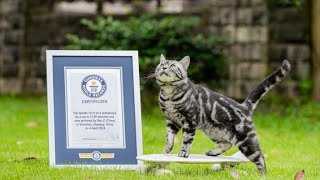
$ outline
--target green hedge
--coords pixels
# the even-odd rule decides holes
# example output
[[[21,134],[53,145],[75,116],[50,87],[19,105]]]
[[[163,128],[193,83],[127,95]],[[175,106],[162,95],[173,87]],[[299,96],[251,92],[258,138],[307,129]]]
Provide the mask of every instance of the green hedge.
[[[201,20],[197,17],[168,16],[160,18],[155,15],[144,15],[146,16],[128,18],[127,20],[117,20],[112,17],[98,17],[94,20],[82,19],[81,22],[90,33],[85,38],[75,34],[67,34],[66,38],[70,41],[66,48],[68,49],[103,50],[139,50],[140,77],[146,77],[155,70],[154,69],[159,62],[160,54],[162,53],[169,59],[179,59],[186,55],[191,56],[191,65],[188,71],[190,78],[196,82],[205,82],[207,83],[218,82],[226,77],[226,69],[225,58],[222,47],[224,40],[218,37],[208,37],[201,33]],[[143,86],[143,88],[148,88],[153,86],[151,84]]]

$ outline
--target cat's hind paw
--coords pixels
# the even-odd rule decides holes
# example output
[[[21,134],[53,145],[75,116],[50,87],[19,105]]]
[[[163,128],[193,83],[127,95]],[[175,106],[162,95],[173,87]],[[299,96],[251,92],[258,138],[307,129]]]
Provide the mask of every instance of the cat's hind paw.
[[[217,156],[221,154],[221,153],[218,152],[214,150],[208,150],[204,153],[208,156]]]
[[[183,150],[181,150],[178,155],[180,157],[188,158],[189,154],[190,153]]]

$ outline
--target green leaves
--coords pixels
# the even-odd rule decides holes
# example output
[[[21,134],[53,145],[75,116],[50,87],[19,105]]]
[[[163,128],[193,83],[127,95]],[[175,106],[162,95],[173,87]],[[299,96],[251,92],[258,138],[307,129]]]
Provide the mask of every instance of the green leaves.
[[[220,37],[206,37],[203,33],[199,32],[200,23],[200,19],[197,17],[168,16],[160,18],[154,14],[137,17],[133,17],[126,20],[118,20],[111,17],[98,17],[94,20],[82,19],[81,22],[86,28],[89,33],[87,37],[81,37],[75,34],[67,34],[66,37],[70,42],[66,49],[113,50],[139,50],[140,68],[140,73],[142,77],[146,77],[156,66],[159,62],[160,54],[163,53],[170,59],[180,59],[188,54],[191,59],[191,64],[189,70],[189,77],[197,82],[203,82],[215,80],[220,80],[226,75],[225,65],[223,59],[225,58],[221,46],[224,42]]]
[[[304,0],[268,0],[269,2],[274,3],[288,5],[292,5],[298,7],[300,7],[304,2]]]

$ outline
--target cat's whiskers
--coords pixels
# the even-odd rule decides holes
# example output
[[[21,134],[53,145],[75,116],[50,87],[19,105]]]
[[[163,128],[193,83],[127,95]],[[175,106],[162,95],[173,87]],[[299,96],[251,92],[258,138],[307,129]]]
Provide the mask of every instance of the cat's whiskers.
[[[144,82],[146,82],[151,79],[156,77],[156,75],[154,71],[150,73],[150,74],[143,78]]]

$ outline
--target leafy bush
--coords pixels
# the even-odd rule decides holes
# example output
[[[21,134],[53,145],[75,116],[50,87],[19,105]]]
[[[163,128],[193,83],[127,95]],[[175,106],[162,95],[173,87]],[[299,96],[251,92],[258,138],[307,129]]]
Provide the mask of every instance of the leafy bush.
[[[304,0],[268,0],[269,3],[277,4],[282,5],[289,5],[299,7],[304,3],[305,3]]]
[[[154,15],[145,15],[147,16],[135,17],[123,21],[115,19],[111,17],[99,17],[94,21],[82,18],[81,22],[89,31],[91,35],[87,37],[80,37],[75,34],[67,34],[67,38],[70,42],[67,48],[72,49],[103,50],[139,50],[139,55],[140,73],[141,77],[147,77],[155,68],[159,61],[161,52],[169,59],[179,59],[186,55],[191,56],[191,64],[188,72],[191,79],[197,82],[208,82],[219,81],[226,75],[223,51],[221,46],[223,39],[216,37],[206,37],[201,33],[198,32],[200,24],[200,19],[196,17],[184,17],[170,16],[158,18]]]

